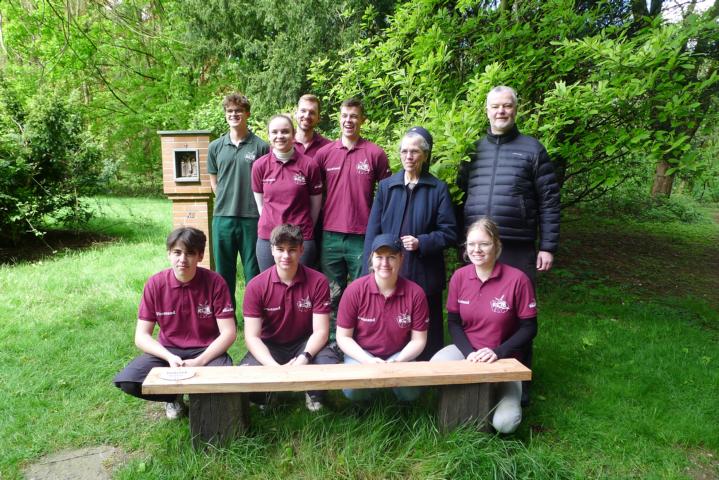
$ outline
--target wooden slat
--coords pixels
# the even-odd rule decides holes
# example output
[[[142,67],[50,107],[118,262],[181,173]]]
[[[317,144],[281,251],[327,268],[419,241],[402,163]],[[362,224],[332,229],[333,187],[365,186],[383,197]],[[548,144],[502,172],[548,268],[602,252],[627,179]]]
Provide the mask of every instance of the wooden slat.
[[[408,362],[404,363],[344,365],[262,366],[208,367],[188,368],[196,372],[192,378],[181,381],[162,380],[159,376],[167,368],[153,368],[143,384],[143,394],[259,392],[281,391],[332,390],[344,388],[374,388],[462,384],[530,380],[532,372],[515,359],[503,359],[490,364],[464,361],[430,362]]]

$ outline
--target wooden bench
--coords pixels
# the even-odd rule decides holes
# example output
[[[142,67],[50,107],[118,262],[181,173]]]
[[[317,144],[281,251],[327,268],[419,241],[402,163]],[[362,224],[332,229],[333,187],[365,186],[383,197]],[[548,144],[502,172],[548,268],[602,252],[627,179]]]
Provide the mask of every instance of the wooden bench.
[[[499,382],[531,380],[531,371],[515,359],[503,359],[490,364],[461,361],[433,362],[412,362],[363,365],[310,365],[287,367],[261,366],[205,367],[187,368],[195,373],[193,377],[178,381],[160,379],[160,374],[170,368],[153,368],[143,384],[143,394],[190,394],[190,428],[194,447],[199,448],[207,444],[224,445],[243,434],[249,426],[247,393],[258,392],[329,390],[348,388],[378,388],[420,386],[440,386],[439,425],[443,432],[462,424],[476,421],[484,430],[489,429],[487,419],[493,403],[492,384]]]

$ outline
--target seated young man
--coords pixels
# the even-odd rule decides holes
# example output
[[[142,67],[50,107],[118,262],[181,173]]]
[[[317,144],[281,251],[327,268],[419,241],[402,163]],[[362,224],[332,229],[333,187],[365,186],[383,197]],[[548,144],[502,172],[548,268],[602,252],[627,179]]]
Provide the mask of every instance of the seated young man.
[[[219,274],[198,266],[202,260],[206,242],[205,234],[200,230],[190,227],[180,227],[169,234],[166,242],[171,268],[151,276],[146,283],[140,304],[135,333],[135,345],[145,353],[131,361],[113,380],[116,386],[131,395],[148,400],[166,402],[166,416],[174,420],[187,412],[181,395],[143,395],[141,391],[142,383],[153,367],[232,366],[232,360],[226,352],[236,339],[236,320],[231,297],[225,281]],[[156,323],[160,329],[158,339],[152,338]]]
[[[255,277],[247,284],[243,302],[244,332],[245,342],[249,351],[240,365],[275,365],[334,364],[340,362],[337,354],[327,346],[329,330],[330,296],[328,280],[324,275],[299,263],[303,252],[303,235],[299,226],[284,224],[273,228],[270,237],[271,250],[275,265]],[[306,406],[312,412],[322,408],[323,392],[306,392]],[[264,395],[252,395],[253,402],[262,403],[266,401]]]

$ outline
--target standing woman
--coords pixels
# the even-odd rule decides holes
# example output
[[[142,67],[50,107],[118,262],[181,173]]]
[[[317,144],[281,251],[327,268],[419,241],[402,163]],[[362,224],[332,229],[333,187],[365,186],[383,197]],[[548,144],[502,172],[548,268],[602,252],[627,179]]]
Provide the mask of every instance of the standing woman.
[[[347,287],[340,301],[337,317],[336,342],[344,354],[344,364],[400,362],[412,361],[424,350],[427,336],[428,309],[424,293],[418,285],[399,276],[403,255],[399,239],[391,234],[380,234],[374,238],[371,250],[371,273],[357,279]],[[375,395],[375,389],[346,389],[342,391],[348,399],[356,401],[369,400]],[[416,387],[392,388],[396,397],[402,401],[413,401],[419,396],[421,389]]]
[[[497,261],[502,248],[497,225],[486,216],[472,223],[468,230],[465,255],[471,263],[457,270],[451,278],[448,291],[447,304],[449,331],[454,343],[438,352],[430,361],[464,360],[491,363],[498,359],[511,357],[520,358],[523,350],[533,339],[537,331],[535,292],[530,279],[520,270]],[[502,382],[499,387],[498,401],[492,419],[493,426],[499,433],[510,433],[515,431],[522,419],[521,402],[522,382]]]
[[[322,196],[322,183],[320,170],[313,160],[295,150],[294,145],[295,130],[291,119],[286,115],[275,115],[269,121],[268,130],[271,152],[256,161],[252,168],[252,188],[260,217],[258,225],[258,238],[256,246],[256,255],[260,270],[263,271],[274,264],[269,238],[272,230],[277,225],[288,224],[298,225],[302,231],[304,242],[304,252],[300,260],[302,265],[311,265],[314,261],[316,250],[313,232],[321,208]]]
[[[444,336],[442,302],[442,293],[446,285],[444,249],[455,244],[457,239],[456,222],[447,185],[429,173],[428,168],[433,141],[429,132],[421,127],[413,127],[403,136],[400,147],[400,154],[403,170],[380,182],[370,215],[365,240],[364,265],[367,265],[373,240],[377,235],[385,233],[400,237],[405,253],[400,275],[420,285],[427,297],[430,314],[427,345],[419,360],[427,360],[444,346]]]

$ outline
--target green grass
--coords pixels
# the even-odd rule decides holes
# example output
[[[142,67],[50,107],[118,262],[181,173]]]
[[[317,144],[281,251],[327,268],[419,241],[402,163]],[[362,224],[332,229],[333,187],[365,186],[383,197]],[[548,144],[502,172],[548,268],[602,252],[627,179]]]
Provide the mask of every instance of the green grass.
[[[78,251],[62,252],[38,261],[0,267],[0,339],[0,386],[0,479],[21,479],[21,469],[45,454],[68,448],[110,444],[131,452],[133,460],[116,475],[122,479],[249,478],[477,479],[482,478],[716,478],[719,474],[719,415],[717,411],[719,392],[719,295],[714,291],[697,291],[688,296],[679,289],[661,287],[677,278],[676,263],[682,276],[692,274],[701,289],[713,284],[703,263],[714,257],[719,230],[716,224],[645,223],[582,218],[564,223],[566,250],[559,254],[557,270],[540,278],[540,332],[535,344],[533,401],[517,434],[503,438],[463,428],[448,435],[439,435],[433,414],[435,397],[429,391],[416,406],[402,408],[388,399],[360,412],[337,394],[331,395],[332,408],[317,415],[307,413],[299,396],[290,397],[264,416],[253,409],[251,433],[228,448],[197,453],[191,449],[187,420],[166,422],[159,406],[128,397],[111,385],[112,376],[137,354],[132,338],[138,301],[146,277],[167,266],[163,241],[170,224],[170,203],[162,200],[101,198],[94,201],[100,215],[89,228],[116,240]],[[681,254],[666,265],[659,249],[641,243],[630,259],[606,254],[618,234],[630,239],[627,249],[639,239],[676,247]],[[240,340],[230,350],[236,361],[244,350]],[[632,277],[612,275],[612,267],[632,271]]]

